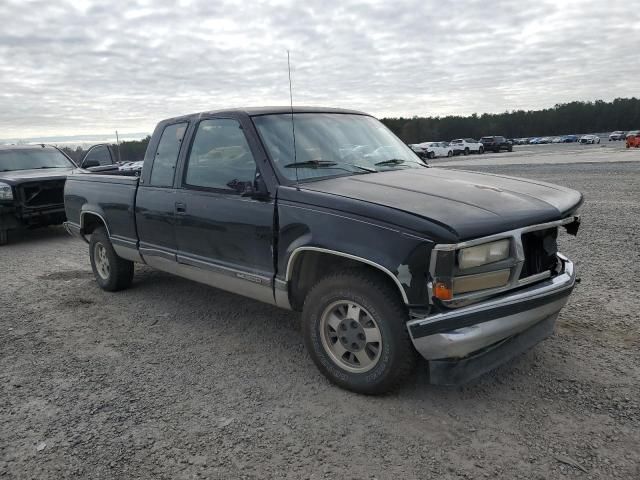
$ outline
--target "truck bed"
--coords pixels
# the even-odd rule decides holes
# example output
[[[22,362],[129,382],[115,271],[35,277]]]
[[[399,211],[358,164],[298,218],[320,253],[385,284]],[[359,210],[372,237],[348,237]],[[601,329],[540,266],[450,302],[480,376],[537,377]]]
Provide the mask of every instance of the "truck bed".
[[[65,206],[67,218],[69,222],[78,226],[82,224],[81,215],[89,212],[100,216],[106,221],[110,236],[130,242],[137,242],[135,222],[135,201],[139,178],[131,176],[79,173],[74,173],[67,177],[65,188]]]

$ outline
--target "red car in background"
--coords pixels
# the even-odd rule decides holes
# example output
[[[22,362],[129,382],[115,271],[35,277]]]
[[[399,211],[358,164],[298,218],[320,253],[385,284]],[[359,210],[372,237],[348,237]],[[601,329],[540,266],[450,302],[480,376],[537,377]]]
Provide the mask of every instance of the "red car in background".
[[[640,130],[634,130],[636,131],[631,131],[627,133],[626,140],[626,148],[640,148]]]

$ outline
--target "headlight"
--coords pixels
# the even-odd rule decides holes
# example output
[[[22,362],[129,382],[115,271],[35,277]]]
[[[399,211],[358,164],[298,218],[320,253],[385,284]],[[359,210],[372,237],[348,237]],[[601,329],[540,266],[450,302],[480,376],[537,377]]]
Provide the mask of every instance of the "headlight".
[[[458,254],[458,265],[461,270],[467,269],[503,260],[509,257],[510,251],[510,239],[504,239],[497,241],[461,249]]]
[[[0,201],[5,200],[13,200],[13,196],[12,187],[9,185],[4,183],[0,183]]]

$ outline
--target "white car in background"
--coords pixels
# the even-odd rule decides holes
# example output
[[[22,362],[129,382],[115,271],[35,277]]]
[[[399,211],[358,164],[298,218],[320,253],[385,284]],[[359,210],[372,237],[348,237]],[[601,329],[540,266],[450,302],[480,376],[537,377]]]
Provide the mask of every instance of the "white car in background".
[[[420,155],[420,150],[422,151],[422,155],[424,158],[431,159],[438,157],[449,157],[453,156],[453,148],[446,142],[421,142],[423,143],[411,145],[411,147],[414,151]]]
[[[599,144],[601,140],[597,135],[592,135],[588,134],[590,135],[584,135],[580,138],[579,143],[584,144]]]
[[[462,154],[467,155],[470,153],[476,153],[480,154],[484,153],[484,148],[483,144],[476,140],[471,138],[465,138],[463,139],[455,139],[450,142],[450,146],[454,149],[453,150],[454,155]]]

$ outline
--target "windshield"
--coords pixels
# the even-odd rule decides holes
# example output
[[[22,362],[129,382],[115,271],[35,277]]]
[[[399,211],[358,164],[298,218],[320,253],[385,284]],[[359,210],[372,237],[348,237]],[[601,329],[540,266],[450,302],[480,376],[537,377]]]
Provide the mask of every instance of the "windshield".
[[[74,166],[64,155],[57,150],[49,148],[37,148],[20,148],[5,150],[0,150],[0,172],[36,169],[59,168],[73,168]]]
[[[273,162],[280,174],[289,180],[297,179],[301,180],[326,178],[331,176],[379,172],[397,169],[422,168],[427,167],[410,149],[379,121],[369,116],[353,114],[315,113],[295,113],[293,117],[295,128],[295,156],[293,152],[292,114],[278,114],[259,116],[252,118]]]

